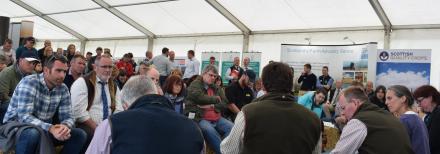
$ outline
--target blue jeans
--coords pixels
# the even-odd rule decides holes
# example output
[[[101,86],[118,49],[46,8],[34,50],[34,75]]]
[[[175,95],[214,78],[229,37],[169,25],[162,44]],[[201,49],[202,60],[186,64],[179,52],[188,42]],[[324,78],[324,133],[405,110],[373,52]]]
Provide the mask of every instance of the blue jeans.
[[[46,132],[55,145],[64,145],[61,153],[64,154],[79,154],[81,149],[82,149],[86,141],[86,134],[83,130],[76,128],[72,128],[70,132],[71,136],[68,140],[64,141],[59,141],[53,137],[53,135],[48,132]],[[40,134],[37,129],[33,128],[29,128],[24,130],[23,130],[16,144],[16,154],[24,154],[37,153],[38,146],[40,141]]]
[[[205,120],[200,120],[199,125],[202,131],[205,138],[217,154],[221,154],[220,149],[220,144],[222,140],[222,136],[219,134],[223,134],[223,138],[224,137],[228,136],[233,126],[233,123],[229,121],[222,117],[217,121],[214,122]]]

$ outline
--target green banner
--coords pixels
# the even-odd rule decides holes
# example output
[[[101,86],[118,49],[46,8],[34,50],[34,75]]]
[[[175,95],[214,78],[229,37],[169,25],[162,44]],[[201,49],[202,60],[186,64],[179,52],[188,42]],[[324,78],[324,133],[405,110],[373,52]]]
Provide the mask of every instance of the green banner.
[[[256,75],[256,79],[260,78],[259,77],[260,69],[260,62],[250,62],[249,65],[249,67],[253,70]]]
[[[233,66],[233,62],[235,57],[239,57],[240,59],[240,52],[223,52],[221,56],[222,57],[221,68],[221,75],[223,82],[224,85],[227,86],[229,82],[227,78],[225,77],[229,75],[230,74],[226,74],[226,73],[231,66]]]
[[[233,62],[231,61],[223,61],[222,63],[222,67],[221,71],[222,69],[221,73],[222,72],[221,76],[223,81],[223,83],[225,86],[228,85],[229,81],[228,80],[226,77],[227,76],[230,74],[226,74],[227,70],[232,66],[233,66]]]

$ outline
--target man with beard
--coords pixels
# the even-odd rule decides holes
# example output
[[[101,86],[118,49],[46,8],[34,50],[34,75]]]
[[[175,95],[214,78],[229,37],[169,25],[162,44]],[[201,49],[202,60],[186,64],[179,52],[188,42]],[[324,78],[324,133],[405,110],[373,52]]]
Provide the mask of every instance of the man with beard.
[[[250,82],[249,81],[249,77],[247,73],[249,70],[248,71],[244,71],[244,73],[240,75],[239,76],[239,80],[235,82],[234,82],[225,89],[226,96],[230,103],[228,106],[228,110],[225,114],[231,118],[231,121],[234,121],[236,116],[238,112],[240,112],[243,106],[250,103],[254,98],[253,92],[251,88],[249,86]]]
[[[123,110],[121,105],[116,97],[118,96],[119,90],[116,84],[113,79],[110,79],[113,66],[111,57],[106,55],[102,55],[96,58],[94,65],[94,71],[84,76],[79,78],[72,84],[71,91],[71,97],[73,110],[73,114],[77,127],[85,130],[88,136],[88,142],[90,142],[96,127],[104,120],[108,118],[112,114]]]
[[[31,75],[23,78],[17,86],[11,99],[9,107],[4,119],[5,124],[1,127],[14,127],[17,131],[16,137],[10,139],[16,139],[15,146],[16,153],[49,153],[53,151],[52,142],[56,145],[64,145],[62,153],[79,153],[83,147],[86,139],[86,135],[84,131],[74,128],[74,120],[72,115],[71,102],[69,92],[67,87],[63,82],[67,69],[67,59],[60,56],[56,56],[48,60],[47,64],[44,68],[44,73]],[[61,122],[57,124],[52,123],[53,116],[57,110],[59,113],[59,118]],[[48,151],[44,151],[48,148],[52,150]]]

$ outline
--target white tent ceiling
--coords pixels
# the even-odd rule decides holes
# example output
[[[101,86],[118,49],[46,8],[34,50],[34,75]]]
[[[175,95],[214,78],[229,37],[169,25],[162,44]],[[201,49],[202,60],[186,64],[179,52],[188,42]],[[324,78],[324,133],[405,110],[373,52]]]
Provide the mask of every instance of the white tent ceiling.
[[[13,23],[23,20],[30,20],[34,22],[34,36],[39,39],[67,39],[94,40],[117,38],[136,38],[205,35],[250,34],[311,31],[355,29],[360,30],[396,28],[402,29],[409,28],[440,28],[440,0],[421,0],[417,1],[411,0],[330,0],[256,0],[74,0],[0,0],[0,16],[10,16]]]

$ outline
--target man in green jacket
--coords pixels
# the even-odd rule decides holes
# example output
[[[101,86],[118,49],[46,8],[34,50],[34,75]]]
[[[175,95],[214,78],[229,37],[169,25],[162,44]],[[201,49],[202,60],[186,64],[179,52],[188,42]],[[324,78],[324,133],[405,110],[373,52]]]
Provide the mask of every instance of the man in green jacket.
[[[217,154],[221,154],[220,149],[221,135],[228,136],[229,133],[233,125],[233,123],[222,117],[221,113],[225,110],[228,103],[229,103],[226,97],[222,88],[214,84],[214,82],[218,74],[217,68],[209,64],[204,70],[201,76],[194,80],[188,88],[188,95],[186,101],[186,106],[185,111],[189,118],[197,121],[207,141],[211,146]]]
[[[0,73],[0,104],[1,102],[0,111],[0,116],[1,120],[0,121],[2,121],[8,107],[10,99],[17,85],[24,76],[32,74],[35,67],[36,61],[38,61],[38,58],[36,54],[32,52],[23,52],[16,64],[10,66],[6,68],[1,72]]]

